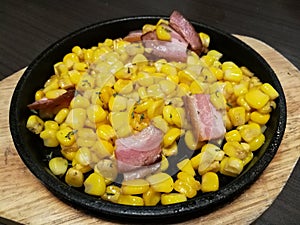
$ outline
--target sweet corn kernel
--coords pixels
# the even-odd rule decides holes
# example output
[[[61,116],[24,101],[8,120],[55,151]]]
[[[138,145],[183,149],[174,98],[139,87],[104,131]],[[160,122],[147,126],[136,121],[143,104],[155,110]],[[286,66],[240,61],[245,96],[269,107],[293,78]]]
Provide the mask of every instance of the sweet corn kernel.
[[[243,147],[240,142],[234,141],[229,141],[231,142],[226,142],[224,146],[223,145],[223,149],[226,155],[229,155],[227,156],[238,158],[242,160],[246,158],[248,154],[248,150]]]
[[[107,112],[99,105],[89,105],[86,110],[87,114],[87,118],[92,122],[97,123],[101,122],[105,120],[107,116]]]
[[[144,201],[142,197],[130,195],[125,195],[121,194],[118,199],[117,202],[117,203],[125,205],[138,206],[142,206],[144,205]]]
[[[174,183],[172,178],[169,174],[161,172],[149,176],[145,179],[149,182],[152,189],[157,192],[161,192],[168,193],[172,191]]]
[[[56,147],[60,144],[59,143],[56,137],[57,130],[53,129],[47,129],[43,130],[40,134],[40,138],[43,139],[44,146],[49,147]]]
[[[243,168],[244,165],[242,160],[234,157],[226,157],[221,161],[220,166],[220,173],[228,176],[232,176],[234,177],[238,175],[242,172]]]
[[[210,36],[208,34],[201,32],[200,31],[199,36],[204,47],[208,48],[208,47],[210,43]]]
[[[95,173],[91,173],[84,182],[83,185],[84,183],[85,190],[84,188],[85,193],[92,195],[98,196],[102,196],[105,192],[106,190],[106,186],[104,178],[102,175]]]
[[[122,183],[121,190],[122,194],[129,195],[143,194],[144,193],[148,191],[149,187],[149,182],[143,179],[133,179],[135,180],[131,180],[123,181]]]
[[[77,131],[72,129],[69,127],[65,127],[65,128],[58,130],[56,134],[56,137],[60,144],[60,145],[68,147],[73,145],[75,142],[75,134]]]
[[[177,142],[173,142],[173,144],[170,144],[172,145],[165,147],[165,145],[162,149],[163,155],[168,157],[171,156],[176,155],[178,153],[178,149]]]
[[[69,109],[67,108],[62,108],[56,115],[55,114],[54,121],[58,123],[58,124],[62,124],[65,120],[69,112]]]
[[[167,29],[167,27],[160,25],[159,24],[156,28],[156,34],[158,39],[164,41],[170,41],[171,39],[171,35],[170,30]]]
[[[112,202],[117,203],[119,197],[121,192],[119,187],[114,185],[110,185],[106,187],[106,191],[105,192],[101,197],[102,199]]]
[[[159,192],[154,191],[152,188],[150,188],[145,192],[143,193],[143,197],[145,205],[146,206],[154,206],[158,204],[161,198],[161,193]]]
[[[52,158],[49,162],[49,167],[51,171],[54,175],[61,176],[65,174],[67,170],[68,166],[68,161],[65,159],[61,157],[56,157]]]
[[[279,95],[279,94],[269,83],[265,83],[260,87],[260,91],[261,90],[270,97],[271,101],[272,100],[276,99]]]
[[[181,130],[178,128],[170,128],[164,136],[163,139],[163,143],[165,147],[171,146],[180,136],[181,134]]]
[[[250,115],[250,119],[254,122],[259,124],[262,125],[266,124],[270,118],[270,114],[263,114],[256,111],[252,112]]]
[[[203,175],[202,176],[202,183],[201,188],[202,192],[210,192],[217,191],[219,188],[219,179],[217,174],[213,172],[208,172]]]
[[[245,124],[246,120],[246,112],[244,107],[243,107],[237,106],[239,107],[234,107],[230,109],[229,108],[228,115],[233,126],[239,126]]]
[[[197,194],[197,190],[193,189],[191,185],[184,181],[180,179],[179,179],[174,182],[174,190],[185,195],[186,197],[191,198],[195,197]]]
[[[192,176],[195,176],[196,174],[194,169],[193,169],[191,161],[189,159],[185,159],[183,160],[178,163],[177,162],[177,167],[182,171]]]
[[[250,106],[255,109],[259,109],[261,108],[269,101],[270,97],[266,94],[260,90],[258,89],[253,89],[249,90],[245,95],[245,99]]]
[[[169,193],[167,194],[162,194],[161,197],[161,201],[162,205],[167,205],[183,202],[187,201],[187,198],[185,194],[179,193]]]
[[[201,146],[202,148],[203,143],[198,141],[194,136],[192,131],[191,130],[187,130],[184,137],[185,143],[189,149],[194,150],[196,150],[200,148]]]
[[[42,99],[45,95],[43,91],[42,90],[38,90],[35,94],[35,101],[38,101]]]
[[[75,187],[81,187],[83,185],[84,177],[82,172],[74,168],[69,168],[66,174],[65,178],[65,182],[69,185]]]
[[[238,130],[233,130],[226,132],[225,137],[225,138],[227,142],[233,141],[240,142],[241,140],[241,136]]]
[[[265,137],[264,134],[261,133],[261,134],[256,137],[249,142],[248,143],[250,147],[250,150],[253,151],[257,150],[263,145],[265,141]]]
[[[40,134],[43,131],[44,127],[44,122],[41,118],[36,115],[31,115],[28,119],[26,124],[26,128],[30,130],[32,132],[36,134]]]
[[[242,139],[249,143],[250,142],[255,138],[259,136],[262,132],[261,131],[261,127],[256,123],[249,123],[251,124],[246,124],[242,126],[238,127],[239,132],[240,132]]]

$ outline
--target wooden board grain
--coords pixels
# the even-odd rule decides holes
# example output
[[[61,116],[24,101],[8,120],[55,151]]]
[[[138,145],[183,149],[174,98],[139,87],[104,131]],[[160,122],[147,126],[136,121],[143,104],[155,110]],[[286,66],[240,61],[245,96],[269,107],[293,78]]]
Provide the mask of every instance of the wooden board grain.
[[[274,70],[278,77],[283,87],[286,96],[288,117],[286,131],[279,149],[275,157],[257,181],[248,189],[237,198],[223,207],[209,214],[183,223],[184,224],[197,224],[201,223],[210,224],[248,224],[252,222],[264,212],[272,203],[281,191],[289,177],[300,155],[300,116],[299,112],[300,102],[300,97],[297,91],[300,87],[300,72],[286,59],[274,49],[262,42],[252,38],[238,35],[236,36],[258,51],[267,61]],[[17,221],[24,224],[89,224],[100,223],[104,225],[113,223],[83,213],[66,204],[58,199],[50,192],[31,173],[23,163],[14,147],[9,129],[8,117],[10,100],[15,86],[19,78],[23,74],[24,68],[0,82],[0,184],[0,216]]]

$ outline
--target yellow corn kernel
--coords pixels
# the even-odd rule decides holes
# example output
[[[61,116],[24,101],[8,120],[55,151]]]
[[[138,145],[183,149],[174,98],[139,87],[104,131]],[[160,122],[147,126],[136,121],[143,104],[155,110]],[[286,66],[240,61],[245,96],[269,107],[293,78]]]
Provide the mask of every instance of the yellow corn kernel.
[[[196,155],[191,158],[191,162],[193,169],[198,169],[201,158],[203,155],[203,154],[201,151],[200,153]]]
[[[199,36],[204,47],[208,48],[210,41],[210,36],[208,34],[201,32],[200,31]]]
[[[110,157],[112,154],[114,150],[114,148],[111,142],[110,142],[103,140],[99,140],[101,141],[96,141],[92,147],[92,150],[96,152],[99,156],[101,158]]]
[[[258,149],[263,145],[265,141],[265,137],[264,134],[261,133],[261,134],[256,137],[249,142],[248,143],[250,147],[250,150],[253,151],[257,150]]]
[[[241,136],[238,130],[232,130],[228,132],[226,132],[225,137],[226,141],[229,142],[233,141],[237,142],[241,142]]]
[[[265,83],[260,87],[260,91],[261,90],[270,97],[271,101],[272,100],[276,99],[279,95],[279,94],[269,83]]]
[[[243,66],[241,67],[240,68],[245,76],[249,77],[253,77],[254,75],[247,67]]]
[[[69,109],[68,108],[64,108],[62,109],[55,115],[54,120],[56,122],[59,124],[62,124],[65,120],[69,112]]]
[[[74,62],[73,69],[81,72],[82,72],[86,71],[87,67],[87,64],[83,62],[76,62],[75,64]]]
[[[118,199],[117,202],[119,204],[135,206],[144,206],[144,201],[142,197],[130,195],[125,195],[121,194]]]
[[[147,114],[149,119],[151,119],[158,115],[161,115],[163,113],[164,101],[163,99],[160,99],[155,101],[151,104],[150,104],[147,110]]]
[[[130,93],[133,89],[133,85],[132,81],[128,80],[120,79],[114,84],[114,88],[116,92],[122,94],[126,94]]]
[[[259,113],[263,114],[267,114],[271,112],[272,112],[272,110],[276,108],[276,103],[273,101],[268,101],[263,107],[257,110]]]
[[[77,151],[74,159],[75,159],[77,163],[81,164],[82,166],[86,166],[90,164],[91,160],[91,154],[90,150],[86,147],[81,147],[83,148],[78,149],[78,151]]]
[[[181,134],[181,130],[178,128],[171,128],[171,130],[170,128],[164,136],[163,139],[163,143],[165,147],[171,146],[180,136]]]
[[[259,109],[263,107],[269,101],[270,97],[266,94],[260,90],[258,89],[253,89],[249,90],[245,95],[245,99],[250,106],[255,109]]]
[[[245,124],[246,120],[246,115],[245,108],[240,106],[236,107],[234,107],[230,109],[229,108],[228,115],[233,126],[239,126]]]
[[[146,57],[142,54],[138,54],[134,56],[132,60],[133,65],[134,64],[138,64],[136,65],[141,66],[147,65],[148,61]],[[138,49],[141,50],[139,49],[144,49],[139,47]]]
[[[90,105],[87,109],[87,115],[88,119],[92,122],[97,123],[101,122],[105,120],[107,116],[107,112],[99,105]]]
[[[78,56],[74,53],[69,53],[65,55],[63,59],[63,63],[69,68],[71,68],[74,64],[75,63],[79,62],[79,60]]]
[[[243,165],[245,166],[246,165],[252,160],[254,156],[252,152],[250,151],[249,150],[247,157],[243,159]]]
[[[72,161],[73,160],[78,149],[76,146],[77,145],[75,145],[68,147],[62,146],[61,153],[63,156],[65,158],[70,161]]]
[[[171,105],[166,105],[165,107],[164,105],[163,112],[163,119],[169,123],[167,124],[173,125],[172,115],[173,117],[172,112],[174,111],[174,107]]]
[[[81,187],[83,185],[84,177],[82,172],[81,171],[74,168],[69,168],[67,171],[65,178],[65,182],[69,185],[75,187]]]
[[[204,93],[205,87],[204,88],[203,84],[196,80],[195,80],[191,83],[190,88],[190,90],[192,94],[199,94]]]
[[[195,197],[197,194],[197,190],[193,189],[191,185],[185,181],[180,179],[179,179],[174,182],[174,190],[185,195],[186,197],[191,198]]]
[[[42,99],[45,95],[43,91],[42,90],[38,90],[35,94],[35,101],[38,101]]]
[[[44,127],[44,122],[41,118],[36,115],[31,115],[28,119],[26,124],[26,128],[30,130],[32,132],[36,134],[40,134],[43,131]]]
[[[175,90],[176,88],[176,84],[173,82],[167,79],[166,80],[162,80],[159,82],[160,88],[166,95],[172,94]]]
[[[147,191],[143,193],[143,197],[145,206],[154,206],[158,204],[161,198],[161,193],[155,191],[151,188],[147,188],[149,189]]]
[[[54,157],[56,158],[52,158],[49,162],[49,167],[51,171],[54,175],[61,176],[65,174],[67,170],[68,166],[68,161],[65,159],[61,157]]]
[[[179,193],[169,193],[167,194],[162,194],[161,197],[161,201],[162,205],[167,205],[183,202],[187,201],[187,198],[185,194]]]
[[[218,155],[218,152],[220,152],[220,148],[212,144],[208,143],[209,144],[204,145],[201,150],[202,155],[200,155],[198,164],[199,162],[198,172],[201,176],[202,175],[212,169],[213,169],[211,166],[216,159]]]
[[[242,126],[238,127],[238,129],[241,135],[242,139],[249,143],[250,142],[255,138],[259,136],[262,132],[261,133],[261,128],[259,124],[255,123],[249,123],[251,124],[246,124]]]
[[[110,185],[106,187],[106,191],[105,192],[101,197],[102,199],[112,202],[117,203],[118,199],[120,195],[121,191],[119,187],[114,185]]]
[[[178,163],[177,162],[177,167],[182,171],[192,176],[195,176],[196,174],[194,169],[193,168],[191,161],[189,159],[185,159],[183,160]]]
[[[123,181],[122,184],[121,189],[121,193],[125,195],[129,195],[142,194],[149,190],[149,182],[143,179],[134,179],[136,180],[131,180]]]
[[[231,142],[226,142],[223,147],[223,152],[224,150],[225,154],[231,157],[233,157],[238,158],[242,160],[246,158],[248,154],[248,150],[243,147],[239,142],[235,141],[229,141]]]
[[[75,46],[72,48],[72,52],[79,56],[82,54],[82,50],[79,46]]]
[[[158,39],[164,41],[170,41],[171,39],[171,35],[169,30],[165,27],[161,25],[158,25],[156,28],[156,34]]]
[[[165,147],[165,145],[162,149],[163,155],[167,156],[167,157],[175,155],[178,153],[178,149],[177,142],[175,142],[169,146]]]
[[[238,105],[244,107],[246,111],[250,111],[251,109],[251,108],[245,99],[245,97],[243,96],[239,96],[236,101]]]
[[[184,83],[188,85],[190,85],[195,79],[191,74],[186,71],[182,70],[181,69],[178,73],[179,81],[180,83]]]
[[[65,121],[65,123],[69,125],[74,129],[78,129],[83,127],[85,123],[86,117],[86,110],[81,108],[74,108],[76,109],[71,109]]]
[[[172,178],[169,174],[161,172],[154,174],[147,177],[146,179],[149,183],[152,189],[157,192],[161,192],[168,193],[172,191],[174,183]]]
[[[239,83],[242,79],[243,75],[241,69],[235,64],[233,62],[227,61],[222,64],[222,69],[224,73],[224,80],[228,81],[233,82]]]
[[[243,82],[242,82],[238,84],[236,84],[233,86],[234,90],[235,97],[236,96],[241,96],[248,92],[248,87],[247,83]]]
[[[84,183],[85,190],[84,188],[85,193],[92,195],[98,196],[102,196],[105,192],[106,190],[106,186],[104,178],[102,175],[95,173],[91,173],[84,182],[83,185]]]
[[[75,108],[87,108],[90,104],[89,100],[85,97],[81,95],[77,95],[71,100],[70,105],[70,107],[74,109]]]
[[[95,165],[94,170],[97,173],[101,174],[105,179],[105,183],[110,183],[116,179],[118,174],[118,172],[117,165],[115,161],[107,158],[103,158],[105,159],[102,159]]]
[[[221,161],[220,166],[220,173],[225,175],[230,176],[236,177],[238,175],[242,172],[243,168],[244,165],[242,160],[234,157],[226,157]]]
[[[115,130],[113,129],[111,125],[107,124],[102,124],[97,127],[96,133],[98,136],[100,138],[107,141],[112,142],[115,140],[116,136]]]
[[[68,72],[68,68],[63,62],[59,62],[55,64],[54,63],[54,67],[53,65],[54,69],[55,75],[60,75],[64,73],[67,73]]]
[[[145,24],[142,28],[142,32],[145,33],[152,31],[153,31],[157,28],[155,27],[157,26],[149,24]]]
[[[65,127],[65,128],[58,130],[56,134],[56,137],[60,144],[61,145],[68,147],[73,145],[75,142],[75,134],[77,131],[72,129],[69,127]]]
[[[162,157],[160,165],[160,171],[162,171],[162,172],[167,170],[169,167],[169,162],[166,156],[167,155],[162,154]]]
[[[202,176],[202,184],[201,188],[202,192],[210,192],[217,191],[219,188],[219,179],[217,174],[213,172],[208,172],[203,175]]]
[[[45,121],[44,125],[45,129],[49,129],[58,130],[59,128],[59,126],[57,122],[50,120],[46,121]]]
[[[82,75],[83,74],[76,70],[71,70],[67,72],[69,73],[68,74],[70,79],[72,83],[76,85],[80,82]]]
[[[202,148],[203,143],[198,141],[194,136],[192,131],[191,130],[187,130],[184,137],[185,143],[189,149],[194,150],[196,150],[200,148],[201,146]]]
[[[87,74],[83,74],[81,78],[77,84],[77,89],[80,91],[86,91],[94,88],[95,84],[95,78]]]
[[[44,139],[43,140],[44,146],[49,147],[56,147],[60,144],[59,143],[56,137],[57,130],[51,129],[47,129],[43,130],[40,134],[40,138]]]
[[[224,75],[223,71],[219,68],[212,66],[209,68],[212,73],[213,73],[217,80],[222,80]]]
[[[217,110],[221,110],[226,108],[226,100],[224,96],[221,91],[217,91],[211,94],[210,95],[210,100],[213,105],[214,105]]]
[[[270,118],[270,114],[263,114],[256,111],[252,112],[250,115],[250,119],[254,122],[259,124],[262,125],[266,124]]]
[[[48,79],[44,85],[44,90],[43,88],[44,93],[45,93],[51,90],[55,90],[59,88],[58,81],[58,76],[54,75],[49,78],[51,79]]]

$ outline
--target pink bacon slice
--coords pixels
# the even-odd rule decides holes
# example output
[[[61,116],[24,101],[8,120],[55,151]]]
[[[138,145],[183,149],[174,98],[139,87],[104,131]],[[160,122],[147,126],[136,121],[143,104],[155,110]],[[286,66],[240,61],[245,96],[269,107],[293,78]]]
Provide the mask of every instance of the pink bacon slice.
[[[184,96],[183,99],[185,107],[187,114],[192,126],[194,135],[197,139],[201,141],[212,140],[218,139],[223,137],[226,131],[221,112],[216,110],[216,109],[210,101],[210,96],[207,94],[197,94],[190,96]]]

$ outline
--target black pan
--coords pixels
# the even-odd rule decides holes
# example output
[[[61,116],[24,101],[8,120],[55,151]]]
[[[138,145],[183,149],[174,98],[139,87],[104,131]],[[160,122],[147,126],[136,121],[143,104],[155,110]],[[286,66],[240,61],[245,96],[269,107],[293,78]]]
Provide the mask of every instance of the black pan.
[[[217,209],[232,200],[245,190],[255,181],[268,165],[276,153],[284,133],[286,122],[286,104],[283,90],[276,75],[267,63],[260,55],[247,45],[231,35],[206,25],[195,22],[192,22],[196,30],[209,34],[211,38],[210,49],[215,49],[223,53],[222,60],[233,60],[237,65],[249,67],[263,82],[268,82],[279,92],[280,96],[276,101],[277,107],[272,113],[265,132],[266,140],[263,146],[255,152],[255,157],[242,174],[235,178],[221,177],[221,187],[217,192],[200,194],[186,202],[167,206],[141,207],[128,206],[111,203],[86,194],[80,190],[72,188],[51,173],[48,168],[48,155],[53,149],[44,147],[40,138],[26,129],[26,122],[30,112],[26,106],[33,101],[35,93],[53,73],[53,65],[57,62],[76,45],[89,48],[106,39],[124,37],[130,31],[140,29],[146,23],[154,24],[162,17],[152,16],[131,17],[102,22],[83,28],[56,42],[40,54],[28,67],[16,86],[12,99],[10,109],[10,128],[15,146],[22,160],[34,175],[57,197],[75,207],[102,218],[123,221],[137,221],[141,222],[160,221],[180,221],[203,215]]]

